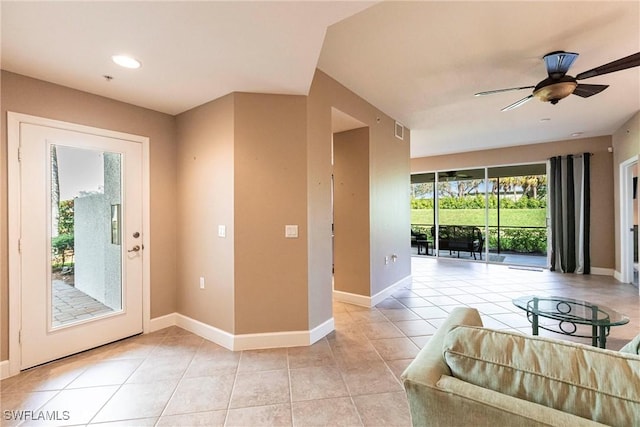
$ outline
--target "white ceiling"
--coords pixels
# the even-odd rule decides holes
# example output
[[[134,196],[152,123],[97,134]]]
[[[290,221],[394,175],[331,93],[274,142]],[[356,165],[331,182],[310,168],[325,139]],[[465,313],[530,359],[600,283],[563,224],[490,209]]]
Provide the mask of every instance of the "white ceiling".
[[[479,1],[365,2],[302,1],[212,2],[17,2],[1,1],[1,68],[174,115],[234,91],[307,95],[316,66],[411,129],[411,157],[567,139],[576,131],[585,137],[611,134],[640,109],[640,68],[635,68],[589,79],[583,83],[611,85],[605,92],[586,99],[571,95],[555,106],[534,100],[513,111],[500,112],[501,108],[529,94],[528,90],[474,98],[474,92],[509,87],[534,85],[547,76],[541,57],[550,51],[565,50],[581,54],[570,71],[572,75],[640,51],[640,1],[490,2]],[[141,70],[124,70],[111,63],[110,55],[127,52],[143,62]],[[109,83],[102,75],[114,76]]]
[[[101,1],[32,1],[1,1],[2,37],[1,65],[3,69],[171,114],[177,114],[235,91],[307,95],[311,83],[327,27],[373,4],[369,2],[283,2],[131,1],[127,2]],[[142,67],[135,71],[121,68],[111,62],[111,56],[120,53],[132,55],[142,62]],[[107,82],[102,75],[114,76],[113,81]]]

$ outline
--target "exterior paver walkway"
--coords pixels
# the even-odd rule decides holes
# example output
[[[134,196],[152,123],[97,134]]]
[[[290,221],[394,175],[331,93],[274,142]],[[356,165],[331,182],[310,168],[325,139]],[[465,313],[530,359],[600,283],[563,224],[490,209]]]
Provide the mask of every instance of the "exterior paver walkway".
[[[72,286],[60,280],[52,280],[53,292],[52,297],[53,319],[52,326],[57,327],[69,323],[101,316],[107,313],[113,312],[113,309],[105,305]]]

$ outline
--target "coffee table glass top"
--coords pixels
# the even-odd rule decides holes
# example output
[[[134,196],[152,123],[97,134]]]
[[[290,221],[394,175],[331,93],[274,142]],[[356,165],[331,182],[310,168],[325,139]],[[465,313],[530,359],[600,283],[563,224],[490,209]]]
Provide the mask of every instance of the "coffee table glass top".
[[[534,296],[530,295],[513,299],[513,304],[529,313],[542,317],[562,321],[567,321],[576,324],[582,324],[596,326],[614,326],[626,324],[630,321],[628,317],[606,306],[585,301],[557,296]]]

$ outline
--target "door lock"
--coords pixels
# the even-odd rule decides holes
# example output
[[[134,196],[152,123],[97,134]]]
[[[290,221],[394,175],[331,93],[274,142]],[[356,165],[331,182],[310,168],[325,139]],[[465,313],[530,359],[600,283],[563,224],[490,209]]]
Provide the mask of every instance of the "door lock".
[[[140,251],[141,247],[138,245],[136,245],[131,249],[126,252],[136,252]]]
[[[138,232],[134,232],[133,235],[134,238],[138,238],[140,237],[140,233]]]

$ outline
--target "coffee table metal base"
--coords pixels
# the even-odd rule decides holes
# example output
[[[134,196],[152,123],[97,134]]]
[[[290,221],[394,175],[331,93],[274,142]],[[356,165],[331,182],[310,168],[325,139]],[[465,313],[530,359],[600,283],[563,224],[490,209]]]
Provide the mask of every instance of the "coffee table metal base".
[[[592,345],[601,348],[606,348],[606,343],[611,327],[625,324],[630,321],[626,316],[602,305],[597,305],[589,302],[562,297],[553,297],[526,296],[513,299],[514,305],[526,311],[528,319],[532,326],[532,335],[539,335],[539,328],[570,336],[585,338],[591,338]],[[558,322],[557,330],[541,323],[539,318],[550,319]],[[591,335],[586,335],[585,331],[578,333],[578,325],[584,325],[590,327]]]

